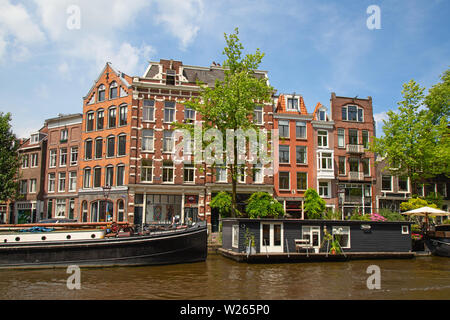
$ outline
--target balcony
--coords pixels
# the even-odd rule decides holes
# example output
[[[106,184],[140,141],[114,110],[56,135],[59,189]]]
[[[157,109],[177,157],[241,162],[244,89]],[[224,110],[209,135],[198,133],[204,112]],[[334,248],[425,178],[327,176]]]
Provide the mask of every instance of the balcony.
[[[349,172],[349,175],[348,176],[350,180],[361,181],[365,180],[364,179],[364,173],[362,172]]]
[[[347,148],[346,149],[348,153],[361,154],[365,153],[364,152],[364,145],[347,144]]]
[[[335,177],[334,169],[325,169],[319,168],[317,172],[317,178],[320,179],[334,179]]]

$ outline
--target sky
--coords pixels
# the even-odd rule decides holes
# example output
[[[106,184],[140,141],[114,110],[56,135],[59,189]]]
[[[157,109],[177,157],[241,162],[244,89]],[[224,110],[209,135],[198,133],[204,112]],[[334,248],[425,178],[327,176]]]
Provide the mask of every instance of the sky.
[[[318,101],[329,108],[331,92],[339,96],[360,97],[372,97],[378,137],[387,111],[396,109],[401,97],[402,84],[412,79],[427,89],[440,80],[440,76],[450,65],[450,1],[442,0],[355,1],[351,0],[322,1],[314,0],[222,0],[30,0],[26,1],[0,0],[0,112],[11,112],[13,131],[22,139],[42,127],[46,119],[62,114],[81,113],[83,99],[108,61],[115,68],[131,76],[142,76],[149,61],[164,59],[181,60],[185,65],[210,66],[213,61],[221,63],[226,59],[222,53],[225,46],[224,33],[229,34],[239,27],[239,37],[248,54],[259,48],[265,55],[259,69],[268,71],[269,83],[280,93],[295,93],[303,96],[308,112],[312,112]],[[377,10],[370,9],[375,5]]]

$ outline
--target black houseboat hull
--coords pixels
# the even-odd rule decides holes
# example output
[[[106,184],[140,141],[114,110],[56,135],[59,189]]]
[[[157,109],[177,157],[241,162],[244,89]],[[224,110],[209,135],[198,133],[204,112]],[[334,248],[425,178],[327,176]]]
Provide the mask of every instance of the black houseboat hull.
[[[121,238],[110,238],[90,240],[67,241],[40,243],[9,243],[0,245],[0,268],[27,268],[60,267],[71,265],[95,267],[112,266],[128,266],[151,265],[172,264],[204,261],[207,256],[207,229],[204,224],[183,230],[162,232],[145,236],[133,236]]]
[[[425,239],[425,243],[426,245],[433,255],[445,257],[450,257],[450,239],[448,238],[433,238],[429,237]]]

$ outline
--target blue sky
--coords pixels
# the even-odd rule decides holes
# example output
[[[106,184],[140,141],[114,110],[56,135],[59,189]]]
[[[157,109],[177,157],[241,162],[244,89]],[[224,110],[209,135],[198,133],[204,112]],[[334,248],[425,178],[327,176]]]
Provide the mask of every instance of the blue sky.
[[[0,96],[0,111],[13,113],[13,131],[20,137],[25,137],[42,126],[45,119],[64,114],[82,112],[82,99],[108,60],[114,67],[130,75],[142,75],[149,60],[170,59],[180,60],[187,65],[209,66],[212,61],[223,62],[224,33],[232,33],[235,27],[239,27],[240,38],[247,52],[254,52],[257,47],[266,54],[259,69],[268,70],[270,83],[281,93],[295,93],[303,95],[308,111],[312,111],[317,101],[329,107],[330,92],[343,96],[373,97],[374,116],[380,123],[388,109],[395,109],[401,97],[402,84],[413,79],[427,88],[439,81],[439,77],[450,65],[450,1],[442,0],[418,1],[411,0],[397,1],[328,1],[210,0],[167,0],[155,1],[133,0],[32,0],[26,1],[0,0]],[[380,7],[381,29],[368,30],[366,22],[371,15],[366,12],[370,4]],[[73,22],[80,21],[79,28]],[[381,124],[377,129],[380,135]]]

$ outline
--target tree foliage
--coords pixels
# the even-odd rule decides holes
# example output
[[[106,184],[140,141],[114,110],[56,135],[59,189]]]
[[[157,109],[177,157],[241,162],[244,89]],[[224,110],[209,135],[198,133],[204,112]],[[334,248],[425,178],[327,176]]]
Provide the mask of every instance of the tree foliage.
[[[4,202],[8,200],[16,198],[18,194],[18,181],[17,181],[20,163],[18,152],[19,144],[18,140],[11,130],[11,114],[0,112],[0,201]]]
[[[219,213],[222,217],[229,217],[231,214],[231,207],[232,209],[231,201],[231,197],[230,193],[224,191],[220,191],[217,195],[213,197],[210,203],[210,207],[213,208],[218,209]]]
[[[272,217],[276,218],[285,214],[284,210],[282,205],[267,192],[254,192],[250,197],[247,204],[246,209],[247,214],[251,218],[257,218]]]
[[[403,212],[416,209],[421,208],[426,206],[434,208],[438,208],[437,207],[435,204],[427,202],[427,201],[421,198],[417,197],[412,197],[414,198],[410,198],[408,201],[400,203],[400,210]]]
[[[304,201],[304,210],[306,214],[307,212],[307,217],[310,219],[319,219],[322,217],[322,213],[325,211],[326,205],[325,201],[320,197],[315,189],[311,188],[308,188],[304,195],[305,200]]]
[[[424,95],[424,89],[412,80],[402,86],[403,100],[398,103],[398,111],[387,111],[388,119],[383,126],[384,136],[378,138],[374,137],[374,141],[371,145],[371,151],[379,154],[385,158],[390,169],[395,169],[399,176],[408,176],[414,189],[417,184],[440,174],[450,175],[448,161],[450,154],[449,132],[446,119],[442,116],[437,124],[432,110],[424,102],[437,100]]]

